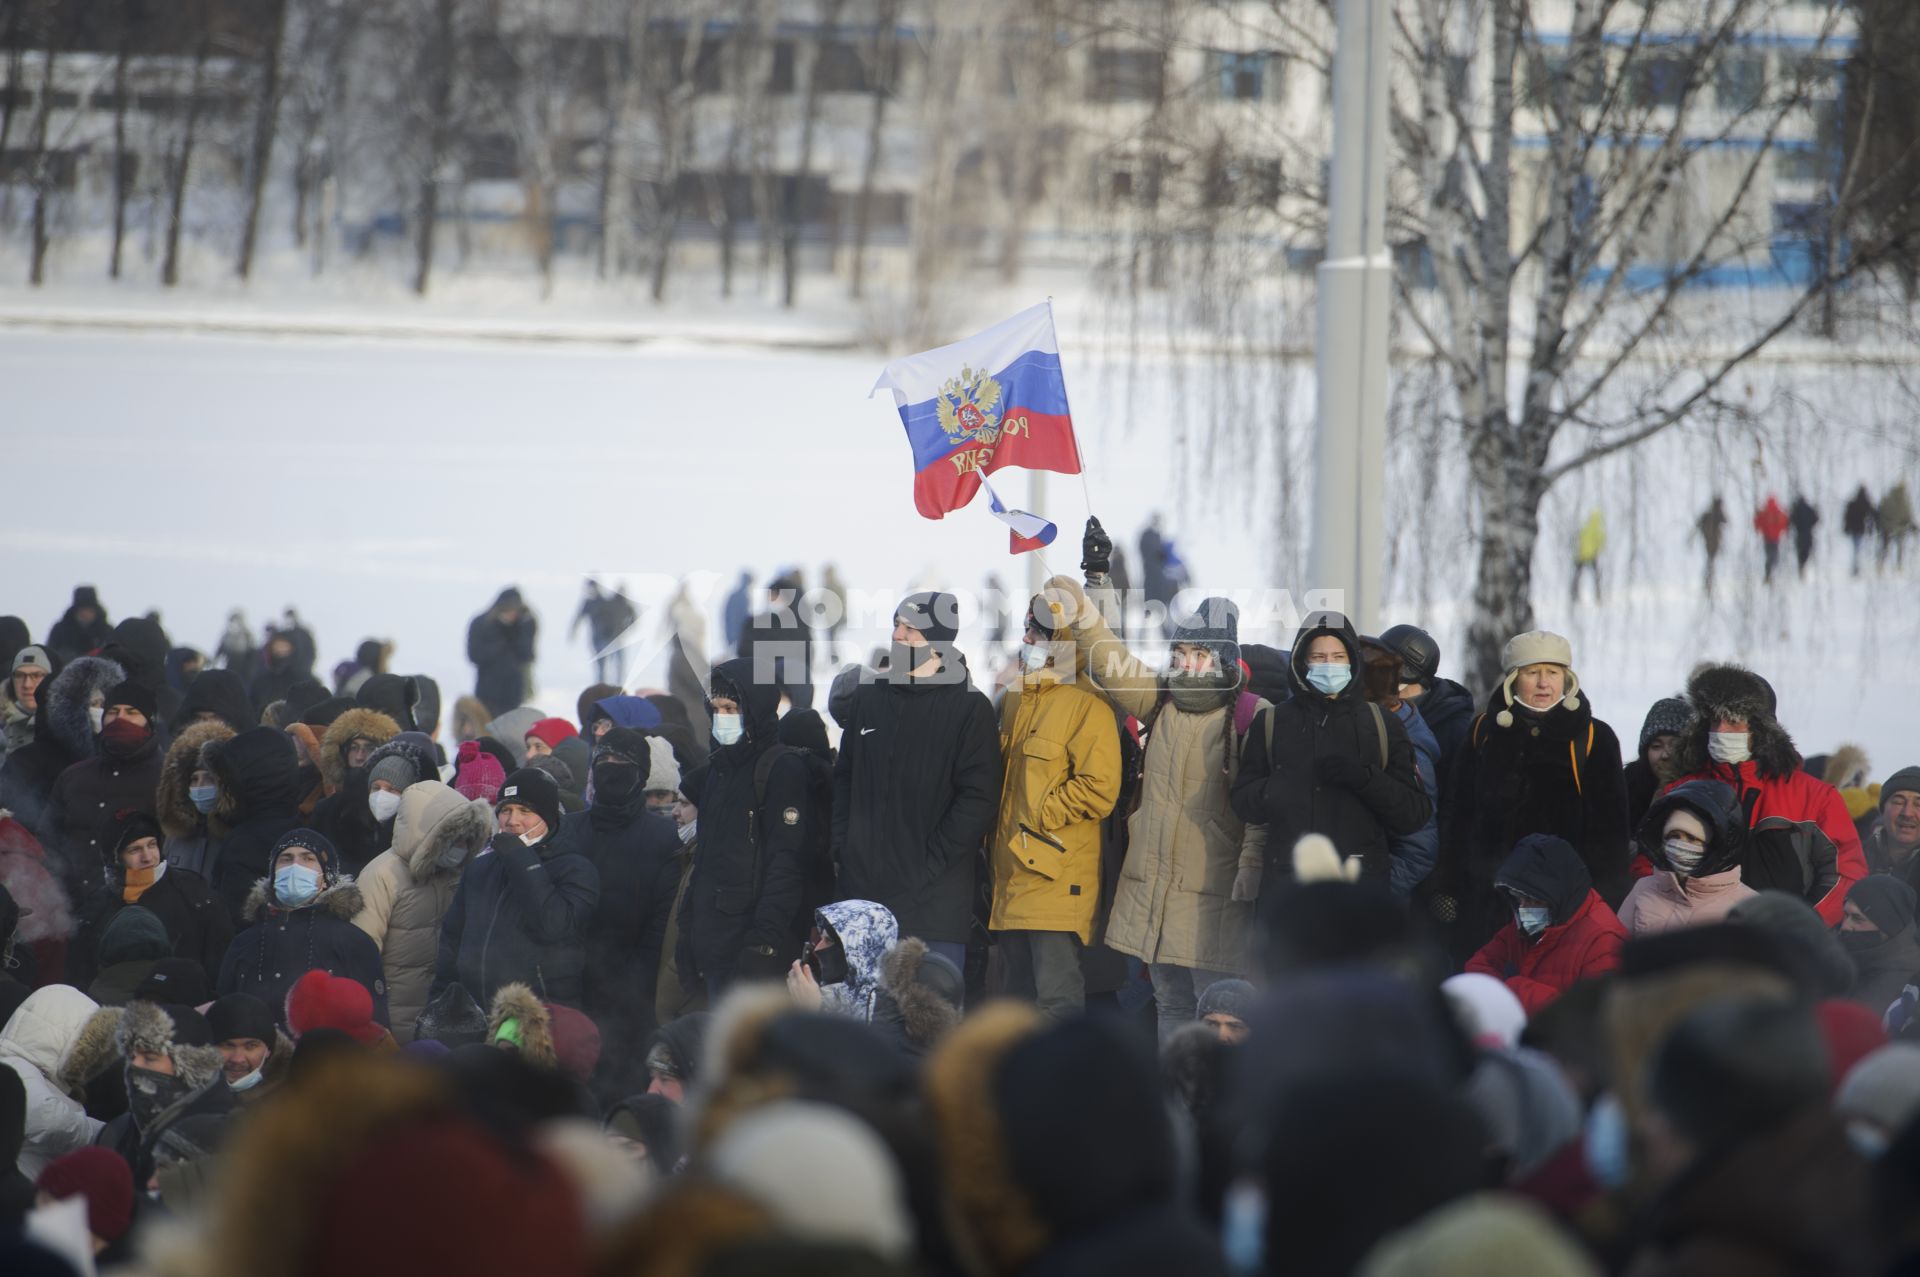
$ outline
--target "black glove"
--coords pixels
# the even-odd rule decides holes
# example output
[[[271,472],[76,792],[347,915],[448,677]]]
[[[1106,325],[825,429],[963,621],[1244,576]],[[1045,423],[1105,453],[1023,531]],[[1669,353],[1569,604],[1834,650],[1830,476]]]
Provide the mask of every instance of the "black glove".
[[[734,977],[737,982],[768,981],[784,980],[791,962],[783,957],[770,945],[748,945],[741,950],[735,965]]]
[[[1096,517],[1088,517],[1082,543],[1083,556],[1080,566],[1084,572],[1105,576],[1110,572],[1114,544]]]
[[[1503,979],[1508,979],[1518,976],[1520,973],[1516,963],[1509,960],[1503,964],[1503,968],[1502,975]]]
[[[1314,770],[1317,781],[1323,785],[1350,790],[1357,790],[1368,781],[1368,769],[1356,760],[1342,754],[1327,754],[1316,757],[1314,764]]]

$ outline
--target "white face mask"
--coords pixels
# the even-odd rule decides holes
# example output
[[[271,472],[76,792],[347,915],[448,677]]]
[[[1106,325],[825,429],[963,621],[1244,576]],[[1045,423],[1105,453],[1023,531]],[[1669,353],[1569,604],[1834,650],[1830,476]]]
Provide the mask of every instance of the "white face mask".
[[[682,845],[692,845],[697,837],[697,820],[680,827],[677,832]]]
[[[1027,673],[1037,673],[1047,665],[1050,654],[1044,646],[1037,644],[1023,644],[1021,650],[1021,664]]]
[[[102,731],[104,723],[104,706],[94,706],[89,708],[88,713],[92,730],[96,735]]]
[[[400,805],[401,794],[390,791],[377,791],[369,794],[369,808],[376,822],[384,824],[394,818]]]
[[[1751,756],[1750,748],[1751,736],[1750,732],[1710,732],[1708,736],[1708,753],[1712,760],[1723,764],[1736,765],[1749,760]]]
[[[1705,848],[1677,839],[1667,839],[1664,844],[1664,854],[1675,872],[1688,877],[1692,876],[1704,857]]]
[[[251,1089],[261,1081],[263,1074],[261,1069],[257,1069],[239,1080],[229,1082],[230,1089],[234,1091],[245,1091]]]
[[[745,734],[740,714],[713,714],[712,719],[713,738],[723,746],[730,745],[738,741]]]

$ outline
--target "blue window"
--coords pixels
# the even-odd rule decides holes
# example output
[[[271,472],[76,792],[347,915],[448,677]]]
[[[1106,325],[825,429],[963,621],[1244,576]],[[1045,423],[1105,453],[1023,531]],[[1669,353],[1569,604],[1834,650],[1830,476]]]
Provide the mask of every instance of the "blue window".
[[[1247,53],[1216,51],[1210,54],[1210,75],[1216,86],[1217,97],[1221,100],[1254,101],[1265,99],[1269,54],[1259,52]]]

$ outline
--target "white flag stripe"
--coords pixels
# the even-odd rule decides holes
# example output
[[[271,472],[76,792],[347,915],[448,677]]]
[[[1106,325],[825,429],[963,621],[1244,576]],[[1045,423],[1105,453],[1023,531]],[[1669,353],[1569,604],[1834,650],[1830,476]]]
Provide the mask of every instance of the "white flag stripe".
[[[963,365],[992,375],[1012,364],[1023,354],[1036,350],[1057,356],[1058,350],[1050,306],[1043,302],[959,342],[889,361],[869,394],[890,387],[901,406],[932,399],[949,379],[957,376]]]

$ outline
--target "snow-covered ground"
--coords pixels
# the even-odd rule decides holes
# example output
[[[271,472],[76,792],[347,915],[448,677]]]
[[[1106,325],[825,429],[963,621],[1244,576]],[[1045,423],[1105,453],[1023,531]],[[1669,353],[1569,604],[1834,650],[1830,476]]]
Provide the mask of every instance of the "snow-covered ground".
[[[913,513],[909,455],[887,397],[868,399],[879,357],[649,330],[644,341],[494,342],[447,335],[257,337],[166,332],[31,331],[18,293],[0,302],[16,323],[0,335],[0,441],[7,455],[6,499],[0,501],[1,606],[40,631],[60,613],[75,582],[95,583],[115,618],[157,607],[176,641],[210,649],[234,606],[256,625],[293,603],[319,638],[323,673],[369,635],[396,640],[395,668],[435,675],[450,698],[471,685],[463,649],[466,622],[506,583],[518,583],[543,620],[538,675],[542,704],[564,712],[591,675],[585,641],[565,637],[585,576],[626,581],[651,623],[680,577],[715,610],[743,564],[760,576],[797,563],[813,581],[830,561],[853,592],[862,648],[881,640],[890,603],[913,585],[978,589],[991,571],[1017,593],[1028,565],[1007,555],[1004,529],[977,507],[931,523]],[[1583,684],[1630,745],[1646,706],[1703,657],[1747,659],[1775,682],[1785,719],[1809,753],[1852,739],[1867,747],[1878,775],[1920,757],[1913,710],[1920,687],[1920,554],[1901,575],[1848,577],[1838,509],[1856,482],[1914,481],[1920,446],[1897,370],[1765,372],[1794,384],[1763,447],[1709,433],[1679,434],[1573,478],[1550,499],[1543,531],[1539,623],[1572,635]],[[1226,458],[1190,428],[1196,379],[1149,362],[1113,363],[1101,347],[1062,331],[1095,512],[1130,543],[1150,511],[1163,510],[1201,586],[1240,594],[1303,585],[1275,567],[1303,557],[1274,530],[1307,526],[1305,509],[1277,508],[1270,451]],[[1455,643],[1472,562],[1453,461],[1424,477],[1395,459],[1395,619],[1425,619],[1446,644]],[[1825,511],[1820,554],[1807,578],[1762,591],[1750,518],[1756,495],[1801,485]],[[1607,605],[1567,606],[1561,548],[1595,503],[1610,519]],[[1691,519],[1717,489],[1733,519],[1716,602],[1701,595]],[[1086,503],[1078,479],[1049,475],[1045,510],[1063,529],[1050,565],[1072,572]],[[1246,637],[1285,641],[1283,607]],[[1025,483],[1009,475],[1001,495],[1024,504]],[[1310,499],[1311,484],[1297,479],[1290,508]]]

